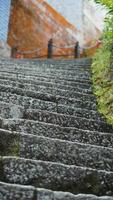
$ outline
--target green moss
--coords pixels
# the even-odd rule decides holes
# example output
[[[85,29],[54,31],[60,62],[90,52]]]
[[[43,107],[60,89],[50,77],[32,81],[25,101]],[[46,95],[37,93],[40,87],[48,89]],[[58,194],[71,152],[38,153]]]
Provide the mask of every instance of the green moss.
[[[109,48],[106,47],[106,45],[103,45],[98,51],[95,56],[93,60],[92,69],[92,77],[94,92],[97,98],[98,107],[98,111],[99,109],[100,113],[102,113],[109,123],[113,125],[113,82],[111,77],[113,76],[113,71],[110,66],[111,53],[109,49]]]
[[[0,181],[5,181],[4,170],[3,164],[2,157],[0,157]]]
[[[19,156],[20,149],[19,140],[17,137],[16,139],[14,138],[13,142],[10,147],[9,150],[10,155],[13,156]]]
[[[0,136],[0,156],[19,156],[20,146],[20,138],[19,136],[12,133],[11,134],[7,134],[7,131],[5,134],[5,131],[3,135],[2,133]]]

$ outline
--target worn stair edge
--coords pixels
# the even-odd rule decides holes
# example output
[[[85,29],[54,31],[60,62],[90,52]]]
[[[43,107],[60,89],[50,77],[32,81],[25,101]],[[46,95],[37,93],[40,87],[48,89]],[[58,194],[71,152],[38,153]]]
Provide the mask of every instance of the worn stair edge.
[[[4,83],[0,81],[0,85],[2,86],[3,85],[12,87],[25,90],[29,90],[33,91],[31,90],[38,92],[49,93],[53,95],[58,95],[71,98],[75,98],[76,97],[76,93],[81,93],[81,95],[82,97],[82,93],[84,95],[90,95],[94,97],[95,98],[93,95],[92,91],[86,90],[88,89],[84,90],[86,89],[82,90],[81,88],[75,88],[74,91],[70,90],[60,89],[56,87],[39,86],[38,86],[30,84],[21,84],[18,82],[14,82],[10,81],[4,84]]]
[[[30,72],[29,74],[23,73],[12,72],[8,71],[10,72],[0,72],[0,73],[4,78],[4,75],[9,75],[11,77],[25,78],[28,79],[32,80],[32,79],[36,80],[40,80],[44,81],[45,79],[45,81],[54,82],[54,79],[62,81],[62,80],[64,81],[68,81],[73,83],[76,82],[85,83],[89,83],[87,84],[91,83],[91,80],[88,78],[81,78],[81,76],[77,76],[73,78],[62,77],[60,76],[61,77],[57,76],[58,77],[54,76],[48,76],[50,75],[43,76],[45,75],[41,76],[37,76],[36,74],[32,75]]]
[[[18,120],[14,119],[6,119],[0,118],[0,128],[12,131],[21,132],[38,136],[51,137],[49,138],[57,139],[66,140],[74,142],[80,142],[88,144],[94,144],[98,146],[103,146],[111,148],[113,148],[113,134],[107,133],[98,132],[85,130],[73,128],[74,127],[61,127],[57,125],[47,124],[47,123],[29,120],[19,119]]]
[[[73,87],[69,87],[63,86],[59,84],[48,84],[48,82],[40,82],[43,84],[38,84],[30,83],[30,80],[28,83],[24,82],[21,82],[17,80],[13,81],[12,80],[8,80],[0,79],[0,84],[3,85],[8,85],[12,87],[22,88],[28,90],[28,89],[33,90],[40,91],[42,88],[42,92],[45,89],[50,91],[54,90],[58,92],[60,92],[65,91],[66,93],[71,92],[79,92],[89,94],[93,94],[91,89],[80,88],[82,87],[79,86]]]
[[[62,127],[74,127],[80,129],[95,131],[104,132],[108,132],[112,133],[113,131],[112,126],[107,124],[107,123],[90,119],[82,118],[69,115],[62,114],[50,112],[41,110],[31,109],[26,109],[24,113],[23,118],[26,119],[40,121],[47,123],[59,125]]]
[[[16,64],[14,63],[19,64],[24,66],[28,65],[27,66],[29,65],[29,61],[33,66],[38,64],[42,65],[46,65],[51,68],[51,67],[54,68],[52,67],[63,68],[63,67],[67,68],[72,67],[70,68],[74,67],[73,68],[77,66],[86,68],[90,66],[91,64],[91,62],[82,61],[82,63],[80,60],[74,61],[76,60],[72,61],[74,60],[68,60],[68,61],[66,60],[62,62],[61,60],[57,61],[58,60],[42,60],[38,59],[34,60],[29,59],[31,60],[24,59],[18,60],[20,59],[16,60],[18,59],[10,59],[6,60],[2,59],[0,63],[0,64],[11,65]]]
[[[26,70],[29,72],[33,71],[34,72],[36,71],[37,73],[41,72],[41,74],[46,73],[53,75],[52,74],[56,75],[54,74],[58,75],[58,74],[62,75],[66,75],[68,73],[71,75],[69,76],[74,75],[76,76],[76,74],[83,74],[83,73],[87,75],[88,75],[92,72],[91,71],[90,67],[85,67],[87,68],[82,67],[74,66],[76,67],[68,68],[64,68],[66,67],[61,68],[57,68],[57,65],[53,67],[51,67],[46,64],[39,65],[39,63],[35,64],[37,65],[32,65],[32,69],[30,64],[25,65],[15,64],[8,65],[2,64],[0,66],[0,71],[3,71],[5,67],[5,72],[6,70],[9,71],[10,69],[13,70],[19,71],[20,68],[21,71]]]
[[[36,109],[43,110],[51,112],[53,112],[75,116],[80,117],[97,120],[105,122],[105,120],[97,111],[93,110],[89,110],[84,108],[80,108],[79,102],[76,102],[74,106],[74,107],[64,105],[55,103],[53,102],[46,101],[35,99],[29,97],[17,95],[9,93],[0,92],[0,106],[1,110],[0,111],[0,115],[1,115],[8,118],[13,117],[13,113],[11,111],[14,105],[15,109],[16,107],[20,107],[20,109],[22,105],[23,109]],[[76,108],[75,106],[76,104]],[[7,109],[7,113],[6,111]],[[9,116],[11,117],[8,117]]]
[[[25,185],[32,185],[32,186],[44,188],[54,190],[66,192],[71,192],[75,194],[82,193],[89,194],[89,193],[100,196],[105,195],[112,196],[113,194],[113,172],[108,172],[104,170],[96,170],[89,168],[76,166],[74,165],[67,165],[56,163],[43,161],[39,161],[14,157],[7,156],[5,157],[1,157],[0,162],[1,181],[11,183],[13,183]]]
[[[85,167],[89,167],[95,169],[105,170],[108,171],[113,171],[113,149],[99,146],[91,145],[80,143],[67,141],[56,139],[46,138],[48,137],[36,136],[32,135],[23,133],[19,133],[2,130],[0,128],[0,155],[5,156],[17,156],[22,158],[38,160],[49,161],[61,163],[69,165],[73,165]]]
[[[87,83],[73,82],[75,83],[71,82],[62,80],[63,81],[59,80],[53,80],[53,82],[48,81],[50,80],[46,81],[43,81],[30,79],[30,80],[24,78],[20,78],[14,77],[8,75],[2,76],[0,74],[0,79],[4,81],[10,80],[13,81],[19,81],[21,83],[29,83],[37,85],[46,85],[50,86],[48,85],[52,86],[57,85],[62,88],[73,88],[77,86],[78,86],[84,89],[84,88],[87,89],[91,89],[92,87],[92,85]]]
[[[104,132],[113,132],[112,126],[103,121],[94,120],[81,117],[77,117],[72,115],[68,115],[55,112],[51,112],[43,110],[37,109],[25,109],[21,106],[11,104],[7,104],[1,103],[0,106],[1,110],[0,111],[0,117],[7,119],[9,118],[18,119],[18,118],[22,119],[33,120],[48,123],[58,125],[62,127],[74,127],[80,129],[95,131]]]
[[[94,98],[95,97],[91,95],[87,95],[80,93],[76,93],[76,97],[74,98],[70,98],[69,96],[69,98],[58,95],[54,95],[47,93],[36,92],[34,91],[29,90],[25,90],[18,88],[15,87],[15,88],[7,86],[1,85],[0,86],[0,90],[1,92],[5,92],[19,95],[24,96],[31,97],[33,98],[42,100],[47,101],[55,102],[55,103],[71,105],[75,103],[77,101],[78,101],[82,104],[80,105],[84,105],[84,107],[88,107],[89,109],[89,106],[91,110],[96,109],[96,102]]]
[[[13,71],[17,71],[18,73],[19,69],[22,73],[25,70],[29,72],[36,72],[38,74],[40,72],[42,73],[40,74],[46,73],[58,75],[58,74],[63,75],[67,75],[67,72],[71,77],[71,75],[82,74],[84,73],[84,75],[89,75],[91,71],[91,69],[89,68],[84,68],[75,66],[74,68],[70,68],[66,69],[65,67],[63,68],[57,68],[57,66],[53,68],[52,67],[48,67],[48,66],[49,65],[45,64],[40,65],[38,62],[36,65],[32,65],[32,69],[30,64],[25,65],[21,65],[16,63],[13,64],[7,64],[9,65],[1,64],[0,67],[0,71],[4,71],[4,69],[8,71],[10,70]]]
[[[32,186],[26,186],[22,185],[24,186],[21,185],[11,184],[3,182],[0,182],[0,200],[38,200],[38,191]],[[41,200],[40,198],[39,200]]]
[[[63,73],[65,74],[58,72],[60,73],[51,73],[49,70],[47,71],[42,72],[40,69],[40,73],[37,71],[32,71],[32,74],[30,70],[21,69],[21,68],[16,69],[16,66],[14,69],[12,68],[7,69],[7,66],[6,68],[2,68],[2,70],[0,67],[0,72],[3,73],[7,73],[11,74],[9,73],[16,74],[25,74],[26,72],[26,76],[31,75],[29,76],[38,77],[46,77],[57,78],[71,80],[73,81],[74,79],[79,78],[83,79],[88,80],[90,79],[90,75],[89,73],[85,73],[77,71],[79,72],[77,73],[70,74],[72,73],[70,73],[68,77],[68,73]]]
[[[81,194],[75,195],[71,193],[65,192],[58,192],[50,190],[49,190],[42,188],[36,188],[32,186],[28,186],[13,184],[6,183],[4,182],[0,182],[0,199],[3,200],[15,200],[13,199],[20,200],[54,200],[113,200],[113,197],[107,196],[98,197],[93,195],[88,194]]]
[[[46,77],[44,78],[48,77],[53,79],[54,78],[59,78],[63,80],[64,79],[70,80],[80,78],[84,80],[84,79],[86,80],[90,80],[91,75],[90,71],[81,71],[77,69],[73,70],[74,71],[68,70],[70,71],[60,70],[58,71],[54,69],[55,70],[46,69],[48,68],[43,69],[40,67],[37,71],[37,67],[36,69],[31,68],[27,69],[19,67],[18,68],[13,66],[9,68],[7,66],[2,68],[1,67],[0,65],[0,73],[9,73],[9,75],[12,71],[13,74],[19,74],[17,73],[24,74],[36,77],[36,76],[39,77]]]

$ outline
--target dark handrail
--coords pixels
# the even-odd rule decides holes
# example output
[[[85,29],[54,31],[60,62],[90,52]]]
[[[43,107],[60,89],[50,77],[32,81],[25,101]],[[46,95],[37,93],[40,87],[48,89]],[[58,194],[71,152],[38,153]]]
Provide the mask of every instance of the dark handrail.
[[[53,44],[53,40],[52,37],[49,41],[47,46],[45,48],[45,46],[39,49],[32,50],[30,51],[31,50],[27,51],[23,51],[23,52],[19,50],[16,49],[18,49],[17,46],[12,47],[12,55],[11,55],[14,59],[14,57],[18,57],[18,55],[22,56],[27,55],[34,54],[32,53],[37,53],[36,57],[35,55],[32,57],[38,58],[45,57],[42,55],[43,56],[38,56],[38,52],[39,52],[44,49],[47,48],[47,53],[46,57],[49,59],[53,58],[54,57],[70,56],[73,56],[75,58],[79,58],[80,56],[80,51],[79,44],[78,40],[75,44],[66,46],[55,46],[57,45]],[[66,53],[62,54],[54,55],[53,50],[53,48],[62,49],[70,49],[68,48],[72,49],[73,47],[73,53],[71,54],[64,54]]]

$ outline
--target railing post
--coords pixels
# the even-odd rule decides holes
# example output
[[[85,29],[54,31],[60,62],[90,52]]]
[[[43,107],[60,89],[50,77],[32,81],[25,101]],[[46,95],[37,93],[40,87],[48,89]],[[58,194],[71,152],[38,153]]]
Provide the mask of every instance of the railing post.
[[[75,45],[74,54],[75,59],[76,58],[80,58],[79,43],[78,40]]]
[[[12,58],[16,58],[17,52],[17,46],[13,46],[11,50],[11,56]]]
[[[52,58],[53,50],[53,40],[51,38],[48,43],[48,57],[47,55],[48,59],[50,59]]]

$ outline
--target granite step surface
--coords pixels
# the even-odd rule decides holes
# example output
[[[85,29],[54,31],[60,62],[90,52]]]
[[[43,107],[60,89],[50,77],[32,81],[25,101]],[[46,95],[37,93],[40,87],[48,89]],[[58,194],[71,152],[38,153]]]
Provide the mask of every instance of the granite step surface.
[[[20,68],[16,66],[10,67],[2,67],[1,65],[0,69],[0,72],[3,73],[7,72],[7,73],[11,74],[9,73],[17,73],[29,75],[34,76],[46,76],[57,77],[55,78],[59,77],[63,79],[63,78],[66,79],[72,79],[72,80],[77,77],[80,78],[85,79],[87,79],[85,80],[90,79],[90,71],[82,71],[84,72],[80,71],[77,67],[76,72],[74,69],[73,71],[69,70],[70,71],[60,70],[58,71],[54,69],[55,70],[51,70],[45,66],[45,68],[44,68],[39,66],[39,70],[37,65],[37,68],[24,68],[20,67]]]
[[[8,65],[12,65],[10,64],[15,65],[15,64],[18,65],[18,63],[21,67],[21,65],[24,66],[22,65],[26,66],[25,65],[29,66],[33,65],[32,66],[36,65],[35,66],[39,64],[40,66],[41,64],[41,66],[46,64],[46,65],[50,67],[61,68],[61,69],[66,68],[64,69],[69,68],[67,69],[71,68],[75,68],[76,66],[78,67],[82,67],[87,68],[85,67],[90,67],[91,63],[91,60],[90,62],[85,60],[82,60],[82,62],[79,60],[64,60],[62,63],[62,60],[47,60],[33,59],[34,60],[29,59],[31,60],[27,59],[22,60],[16,59],[11,59],[7,61],[7,60],[2,59],[0,62],[0,64],[7,66]]]
[[[63,60],[31,60],[27,59],[23,60],[12,59],[8,60],[0,60],[0,182],[0,200],[48,200],[113,200],[113,129],[97,111],[97,103],[92,91],[91,75],[90,71],[91,59]]]
[[[76,87],[77,88],[78,88],[90,90],[92,89],[92,85],[91,84],[76,82],[74,84],[69,82],[70,81],[66,81],[62,80],[63,81],[56,80],[52,80],[55,82],[40,81],[38,80],[36,81],[32,79],[28,80],[29,79],[19,78],[18,79],[16,78],[11,77],[8,75],[4,76],[4,77],[0,75],[0,80],[2,84],[2,82],[4,83],[10,81],[16,82],[17,81],[21,83],[19,84],[30,83],[28,84],[33,84],[38,86],[39,85],[51,87],[55,87],[54,86],[60,89],[69,90],[70,90],[74,91]]]
[[[75,195],[71,193],[67,192],[58,192],[50,190],[49,190],[42,188],[36,188],[32,186],[28,186],[13,184],[6,183],[4,182],[0,182],[0,196],[1,200],[12,200],[16,199],[17,200],[50,200],[113,200],[113,197],[108,196],[104,196],[98,197],[93,195],[87,194],[81,194]]]
[[[83,76],[83,79],[80,75],[78,76],[74,76],[74,78],[71,77],[70,79],[67,74],[67,78],[66,76],[64,77],[58,76],[60,75],[56,76],[51,76],[46,74],[45,76],[45,74],[38,76],[34,73],[34,75],[30,73],[25,73],[27,72],[23,73],[18,72],[12,71],[14,72],[8,71],[10,72],[1,71],[0,73],[3,77],[7,75],[7,76],[9,75],[10,77],[21,78],[31,79],[32,81],[32,79],[35,80],[45,81],[49,82],[48,81],[52,82],[55,80],[53,79],[60,81],[67,81],[73,83],[78,82],[82,83],[91,84],[91,80],[90,79],[85,77],[85,79]]]
[[[67,69],[67,71],[64,67],[64,69],[50,68],[49,69],[47,65],[41,65],[41,68],[40,65],[32,66],[32,69],[31,66],[27,66],[23,65],[24,66],[17,65],[9,66],[3,67],[5,66],[0,65],[0,71],[2,72],[6,72],[4,71],[8,72],[9,71],[14,72],[18,72],[25,73],[25,69],[28,73],[32,73],[32,74],[36,73],[37,75],[42,74],[47,74],[53,76],[53,75],[58,76],[58,75],[61,76],[67,76],[68,73],[69,77],[72,77],[78,75],[82,77],[86,76],[84,77],[90,77],[90,70],[82,68],[75,67],[74,69]],[[75,70],[76,68],[76,72]]]
[[[10,156],[0,157],[0,171],[1,175],[0,177],[1,181],[5,182],[25,185],[29,185],[33,186],[38,187],[54,190],[66,192],[71,192],[75,194],[81,193],[92,194],[102,196],[106,195],[111,196],[113,195],[113,172],[108,172],[104,170],[96,170],[91,168],[83,167],[72,165],[65,165],[63,164],[44,161],[38,161],[34,160],[15,157]]]
[[[4,104],[6,110],[6,104],[8,108],[9,106],[10,108],[7,112],[10,112],[10,110],[12,106],[19,107],[17,106],[22,106],[24,110],[25,109],[36,109],[43,110],[47,111],[60,113],[62,114],[71,115],[79,117],[88,118],[88,119],[92,118],[92,119],[101,121],[105,121],[105,120],[97,111],[93,110],[89,110],[84,108],[80,108],[81,104],[79,104],[79,101],[76,101],[75,105],[74,103],[74,107],[72,106],[65,105],[52,102],[35,99],[30,97],[22,96],[14,94],[4,92],[0,92],[0,103],[1,111],[4,115],[3,111],[5,111],[4,108]],[[6,114],[6,112],[4,113]],[[8,117],[8,113],[7,114]]]
[[[83,88],[79,87],[81,86],[73,87],[69,87],[63,86],[59,84],[51,84],[53,83],[48,84],[48,82],[37,82],[40,83],[41,84],[37,84],[29,83],[30,82],[26,83],[24,80],[23,82],[18,80],[12,81],[13,80],[0,79],[0,84],[3,85],[7,85],[13,87],[22,88],[28,90],[28,89],[31,90],[39,91],[44,92],[42,91],[46,92],[45,91],[49,93],[50,91],[52,94],[53,90],[57,92],[55,93],[63,94],[65,90],[65,93],[69,93],[70,94],[76,92],[89,94],[93,94],[91,89]],[[41,83],[43,83],[42,85]]]
[[[20,118],[31,120],[53,124],[58,125],[62,127],[74,127],[79,129],[87,130],[103,132],[112,132],[112,126],[108,125],[107,124],[106,122],[102,121],[93,120],[81,117],[78,117],[70,115],[62,114],[54,112],[50,112],[42,110],[36,109],[25,109],[21,106],[19,106],[15,104],[9,104],[2,102],[0,104],[0,115],[1,117],[6,119],[11,118],[16,119]]]
[[[97,131],[102,132],[108,132],[112,133],[112,126],[107,124],[107,123],[95,120],[83,118],[67,115],[45,111],[33,109],[26,109],[24,113],[24,119],[26,119],[40,121],[47,123],[54,124],[58,125],[62,127],[74,127],[80,129],[78,128],[85,130]]]
[[[107,147],[109,148],[113,148],[113,134],[111,133],[105,133],[93,131],[79,129],[71,127],[63,127],[56,125],[49,124],[42,122],[35,121],[22,119],[6,119],[0,118],[0,128],[13,132],[15,131],[20,133],[24,133],[32,135],[44,137],[48,137],[52,139],[57,139],[64,140],[68,141],[81,143],[94,145],[99,146]],[[2,129],[1,131],[3,131]]]
[[[31,97],[37,99],[43,100],[45,101],[49,101],[57,103],[67,105],[71,105],[71,107],[73,103],[73,107],[76,101],[80,101],[79,102],[81,106],[80,107],[83,105],[83,107],[93,110],[96,109],[97,105],[96,107],[96,101],[93,96],[94,95],[89,95],[81,93],[74,93],[75,98],[65,97],[61,94],[62,96],[49,93],[36,92],[36,91],[29,90],[25,90],[21,88],[6,86],[1,84],[0,86],[0,90],[1,92],[5,92],[19,95],[24,96]],[[76,105],[75,106],[76,108]]]
[[[9,80],[12,81],[17,81],[21,83],[30,83],[28,84],[32,83],[31,84],[47,86],[52,86],[56,85],[56,87],[58,87],[62,89],[65,89],[63,88],[67,89],[72,88],[70,89],[74,88],[73,89],[76,87],[78,87],[82,89],[86,89],[91,90],[92,86],[91,83],[84,83],[77,81],[79,82],[75,81],[75,82],[63,80],[53,79],[48,79],[48,80],[45,78],[40,78],[39,76],[39,79],[37,78],[38,79],[34,78],[34,80],[31,76],[29,80],[29,77],[25,78],[26,77],[20,77],[19,75],[19,78],[16,74],[16,76],[11,75],[13,74],[9,74],[1,75],[0,73],[0,78],[2,82],[2,80],[5,81]]]
[[[108,148],[99,146],[84,144],[83,143],[71,142],[65,140],[53,139],[47,137],[37,136],[32,135],[23,133],[18,133],[4,130],[0,130],[0,155],[5,156],[17,156],[23,158],[36,160],[40,160],[61,163],[69,165],[74,165],[84,167],[84,166],[89,167],[93,169],[104,170],[109,171],[113,171],[113,148]]]

